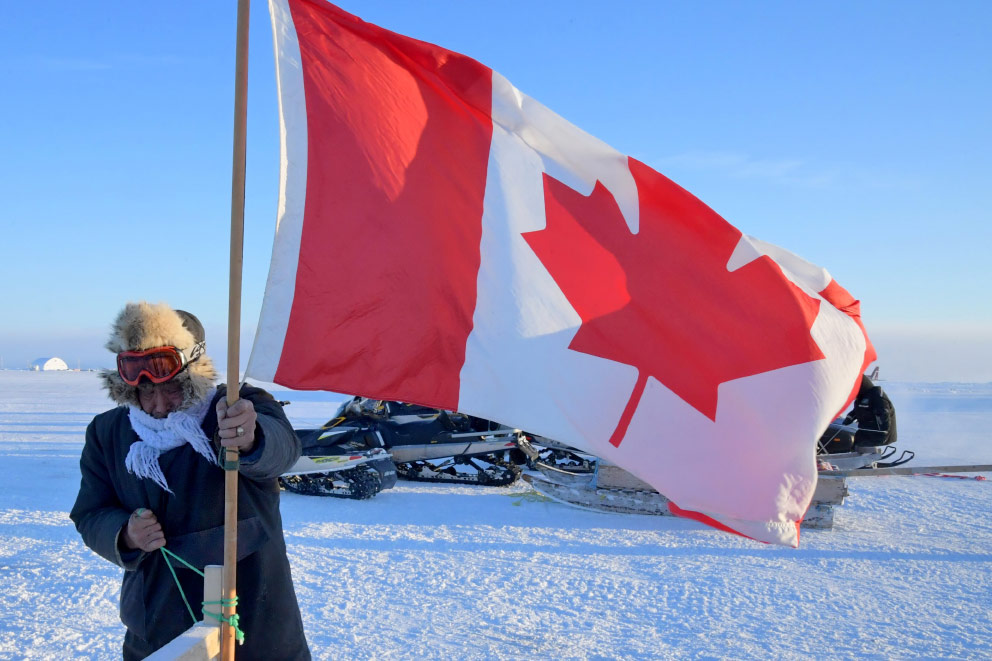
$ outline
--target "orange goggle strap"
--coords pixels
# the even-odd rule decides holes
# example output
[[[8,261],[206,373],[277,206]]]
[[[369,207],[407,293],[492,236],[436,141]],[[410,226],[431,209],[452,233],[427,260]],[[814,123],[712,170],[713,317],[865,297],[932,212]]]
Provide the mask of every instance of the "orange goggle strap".
[[[148,378],[152,383],[162,383],[171,379],[202,355],[205,347],[205,342],[195,344],[188,359],[182,350],[174,346],[162,346],[140,351],[126,351],[118,353],[117,358],[118,373],[124,382],[132,386],[137,386],[143,376]]]

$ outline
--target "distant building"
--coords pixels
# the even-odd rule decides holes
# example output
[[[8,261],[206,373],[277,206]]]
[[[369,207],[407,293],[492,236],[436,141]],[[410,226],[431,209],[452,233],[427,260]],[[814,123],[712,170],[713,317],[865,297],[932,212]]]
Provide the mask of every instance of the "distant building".
[[[48,358],[40,358],[32,362],[31,369],[35,371],[64,371],[68,370],[68,366],[65,361],[57,357],[52,357]]]

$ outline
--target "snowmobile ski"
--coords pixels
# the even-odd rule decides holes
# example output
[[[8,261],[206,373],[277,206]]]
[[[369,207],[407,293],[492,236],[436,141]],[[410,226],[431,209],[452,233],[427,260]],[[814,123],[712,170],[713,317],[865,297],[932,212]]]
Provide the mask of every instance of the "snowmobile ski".
[[[523,478],[535,491],[555,501],[582,509],[601,512],[663,516],[674,516],[669,507],[670,500],[655,490],[567,485],[553,482],[532,475],[524,474]],[[833,505],[838,503],[828,501],[842,501],[847,492],[842,480],[827,480],[823,500],[817,501],[815,496],[800,526],[809,529],[826,529],[833,526]]]
[[[559,502],[581,508],[604,512],[672,516],[668,507],[669,499],[656,491],[645,491],[622,489],[608,489],[561,484],[542,479],[525,473],[522,478],[539,493]]]
[[[851,452],[827,454],[821,454],[816,457],[822,466],[829,466],[828,470],[849,470],[893,466],[909,462],[915,454],[911,451],[903,451],[899,458],[891,462],[884,461],[890,458],[898,451],[894,446],[858,446]]]
[[[888,467],[864,468],[853,470],[830,470],[820,471],[819,476],[856,477],[888,476],[897,475],[907,476],[920,475],[925,475],[933,473],[979,473],[992,472],[992,465],[984,464],[971,465],[930,466],[922,467]]]
[[[595,471],[588,470],[579,472],[567,470],[541,462],[537,462],[533,465],[537,470],[552,481],[561,484],[573,486],[587,486],[592,485],[596,477]]]

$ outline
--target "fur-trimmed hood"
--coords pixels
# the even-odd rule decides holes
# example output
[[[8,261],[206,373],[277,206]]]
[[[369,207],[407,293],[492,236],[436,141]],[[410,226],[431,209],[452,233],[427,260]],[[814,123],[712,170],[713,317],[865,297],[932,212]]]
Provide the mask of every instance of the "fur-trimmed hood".
[[[161,346],[174,346],[182,351],[188,358],[197,343],[204,340],[202,326],[196,316],[181,310],[175,310],[164,303],[153,304],[145,302],[127,303],[112,325],[110,336],[105,346],[114,354],[124,351],[139,351]],[[211,359],[205,353],[172,379],[183,384],[184,397],[181,410],[207,397],[218,376]],[[115,369],[100,371],[100,377],[111,399],[122,405],[132,404],[138,407],[137,387],[126,384]]]

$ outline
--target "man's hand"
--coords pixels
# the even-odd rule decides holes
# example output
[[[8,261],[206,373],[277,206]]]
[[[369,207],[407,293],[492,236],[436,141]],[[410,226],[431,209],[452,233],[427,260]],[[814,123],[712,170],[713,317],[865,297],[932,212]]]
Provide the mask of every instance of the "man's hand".
[[[132,513],[121,533],[122,542],[127,549],[138,549],[148,552],[153,551],[165,545],[165,539],[163,530],[152,510],[141,508]]]
[[[216,406],[218,422],[218,433],[223,447],[237,448],[241,453],[248,453],[254,450],[257,415],[251,401],[241,398],[228,409],[226,398],[221,398]]]

